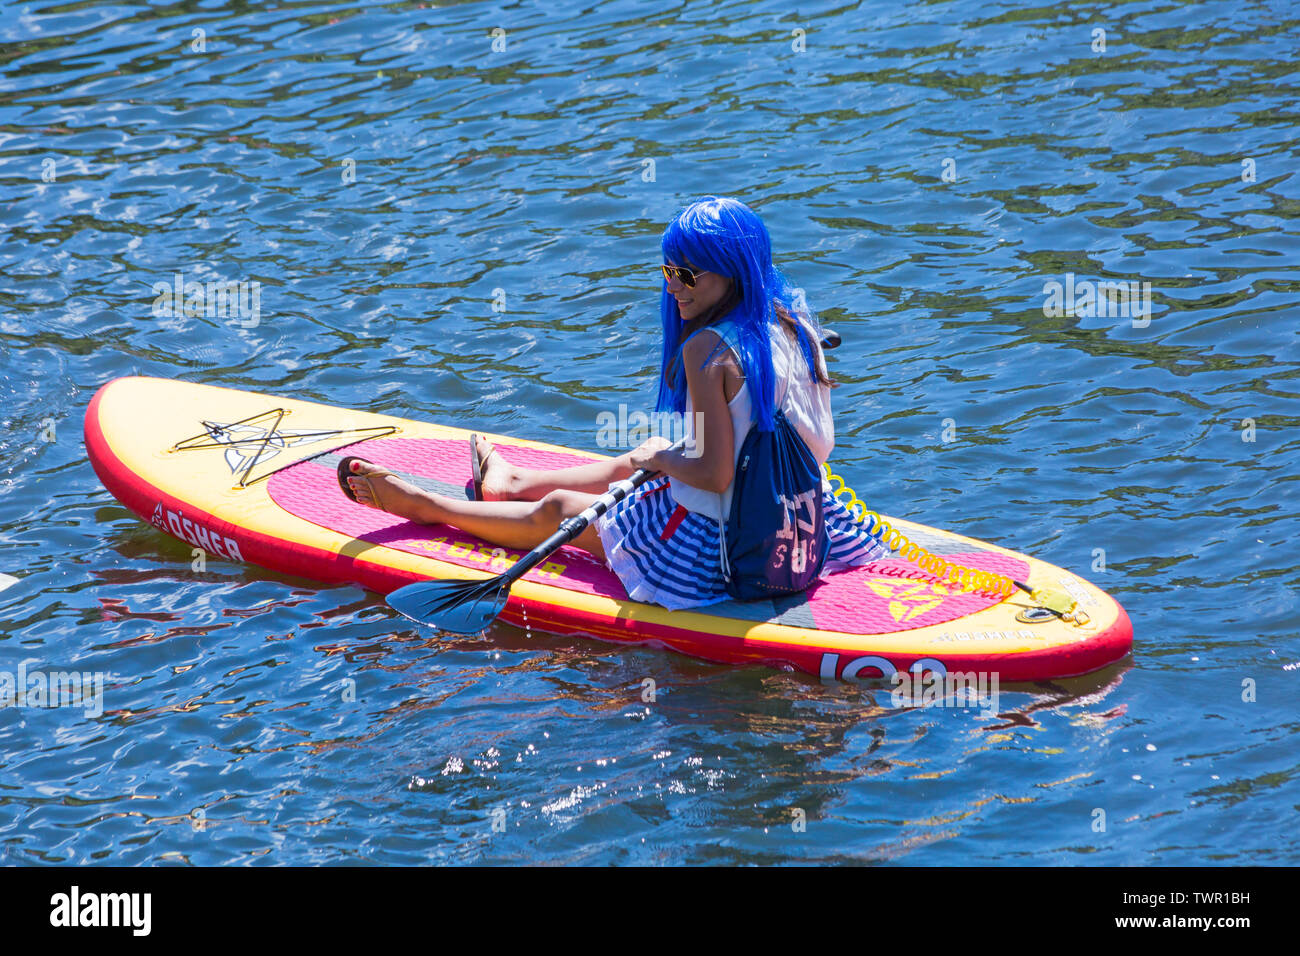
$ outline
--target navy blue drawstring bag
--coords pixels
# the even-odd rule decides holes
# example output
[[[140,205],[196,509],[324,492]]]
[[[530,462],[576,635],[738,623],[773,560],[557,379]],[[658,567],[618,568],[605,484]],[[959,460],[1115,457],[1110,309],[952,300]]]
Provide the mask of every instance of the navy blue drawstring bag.
[[[801,593],[818,579],[830,546],[822,505],[822,472],[812,452],[779,407],[774,414],[774,429],[766,433],[752,426],[738,455],[731,506],[722,541],[723,574],[726,590],[733,598],[744,601]]]

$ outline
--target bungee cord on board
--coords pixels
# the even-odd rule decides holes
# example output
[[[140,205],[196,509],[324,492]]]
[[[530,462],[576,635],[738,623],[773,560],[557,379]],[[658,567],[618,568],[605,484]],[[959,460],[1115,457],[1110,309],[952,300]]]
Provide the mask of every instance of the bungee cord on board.
[[[1064,621],[1082,625],[1088,623],[1089,615],[1078,607],[1077,602],[1063,593],[1042,588],[1033,588],[1006,575],[958,564],[933,554],[909,539],[863,503],[840,475],[832,472],[828,464],[824,463],[823,469],[829,481],[837,483],[831,493],[843,503],[853,518],[865,526],[873,537],[877,537],[891,550],[941,581],[956,585],[967,592],[987,594],[1005,600],[1014,595],[1017,589],[1022,590],[1041,606],[1053,612]]]

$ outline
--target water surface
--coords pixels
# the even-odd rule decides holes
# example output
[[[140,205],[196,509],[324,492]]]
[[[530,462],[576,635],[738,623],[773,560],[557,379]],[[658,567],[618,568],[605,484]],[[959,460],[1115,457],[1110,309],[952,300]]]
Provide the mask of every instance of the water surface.
[[[1300,858],[1294,787],[1298,767],[1297,520],[1300,210],[1296,138],[1300,15],[1291,3],[849,4],[796,13],[777,3],[459,3],[5,3],[0,12],[0,568],[19,580],[0,593],[0,667],[106,672],[105,713],[30,707],[0,709],[0,862],[132,864],[509,863],[1295,864]],[[497,626],[484,640],[413,630],[376,596],[219,561],[193,571],[189,548],[135,519],[100,486],[79,435],[87,401],[110,378],[139,373],[245,388],[593,448],[600,412],[651,401],[658,353],[658,232],[680,205],[703,193],[737,194],[766,217],[778,261],[845,343],[834,355],[837,470],[877,508],[1028,552],[1099,582],[1127,608],[1136,627],[1133,657],[1096,675],[1004,691],[1001,714],[893,708],[887,691]],[[175,277],[260,283],[260,320],[154,315],[152,287]],[[1151,283],[1151,318],[1044,313],[1044,285],[1077,279]]]

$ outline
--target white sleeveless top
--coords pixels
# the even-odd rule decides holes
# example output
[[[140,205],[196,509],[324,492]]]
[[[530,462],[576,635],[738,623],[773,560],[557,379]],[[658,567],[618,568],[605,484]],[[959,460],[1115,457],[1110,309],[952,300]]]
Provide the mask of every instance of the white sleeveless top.
[[[797,342],[790,340],[778,319],[769,327],[774,370],[774,380],[781,400],[779,406],[811,451],[819,465],[824,464],[834,446],[834,430],[831,412],[829,387],[809,379],[807,364]],[[676,504],[724,523],[729,515],[734,487],[734,479],[721,494],[692,486],[673,477],[668,485]],[[741,448],[752,424],[753,408],[748,382],[744,382],[728,405],[733,425],[733,465],[738,461]],[[736,355],[737,334],[733,322],[724,322],[706,327],[718,333],[732,352]],[[696,441],[694,408],[688,390],[685,411],[688,448]],[[815,360],[826,370],[825,360],[820,345],[814,344]],[[806,322],[801,324],[816,344],[816,334]]]

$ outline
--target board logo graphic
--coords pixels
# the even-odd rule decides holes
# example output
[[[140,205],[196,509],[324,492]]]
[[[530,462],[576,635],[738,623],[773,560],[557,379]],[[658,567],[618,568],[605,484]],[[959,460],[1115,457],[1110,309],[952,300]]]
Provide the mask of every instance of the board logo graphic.
[[[244,560],[237,541],[185,516],[183,511],[173,511],[164,507],[160,500],[153,513],[152,522],[165,531],[190,544],[216,554],[221,557],[242,562]]]
[[[896,665],[888,659],[880,656],[870,655],[863,656],[841,663],[841,655],[837,653],[823,652],[818,675],[824,680],[852,680],[891,679],[898,671]],[[949,672],[944,663],[932,657],[927,657],[913,661],[906,670],[918,677],[930,672],[944,678]]]
[[[171,450],[176,452],[203,449],[222,448],[225,461],[232,474],[238,475],[240,487],[268,478],[276,469],[267,471],[255,478],[249,478],[254,468],[277,457],[286,449],[297,449],[332,439],[346,438],[344,445],[397,432],[396,426],[374,426],[355,428],[323,428],[281,429],[281,423],[290,410],[278,408],[232,422],[200,421],[203,432],[177,442]],[[301,459],[284,463],[280,468],[288,467]]]
[[[950,592],[948,588],[941,584],[925,581],[888,581],[872,579],[867,582],[872,591],[887,601],[890,612],[897,622],[907,622],[938,607]]]
[[[224,458],[232,474],[238,474],[255,465],[273,459],[286,449],[300,447],[318,442],[338,434],[332,430],[327,433],[322,429],[280,429],[276,423],[270,429],[256,425],[236,423],[220,423],[204,421],[203,425],[209,438],[215,443],[226,446]]]

